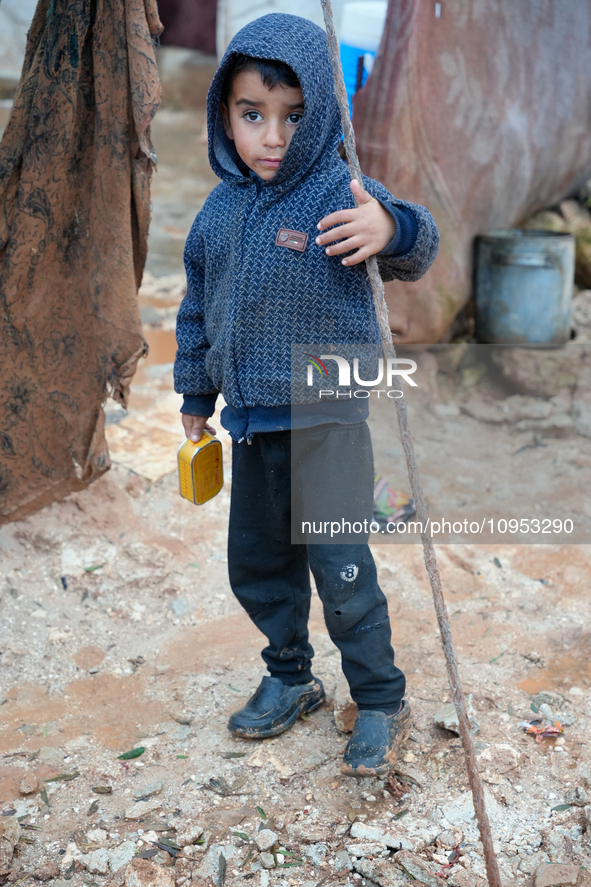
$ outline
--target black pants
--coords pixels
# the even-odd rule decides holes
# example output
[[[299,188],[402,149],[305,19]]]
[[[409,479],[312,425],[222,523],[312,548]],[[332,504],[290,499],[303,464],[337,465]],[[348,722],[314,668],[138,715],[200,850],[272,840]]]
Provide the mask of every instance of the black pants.
[[[314,652],[309,642],[308,627],[311,593],[309,570],[313,573],[330,637],[341,652],[343,671],[348,681],[352,697],[361,709],[380,709],[390,713],[396,711],[405,691],[405,675],[395,666],[386,598],[378,585],[375,564],[365,537],[357,544],[292,544],[291,537],[291,431],[255,434],[250,444],[244,441],[233,445],[231,504],[228,547],[229,578],[233,592],[253,621],[270,643],[261,653],[271,675],[290,685],[305,683],[312,679],[311,662]],[[369,433],[365,422],[350,426],[326,425],[311,430],[304,450],[315,472],[314,453],[322,452],[322,459],[328,459],[331,452],[341,466],[340,474],[359,473],[343,454],[356,453],[360,443],[364,447]],[[374,473],[369,465],[370,500]]]

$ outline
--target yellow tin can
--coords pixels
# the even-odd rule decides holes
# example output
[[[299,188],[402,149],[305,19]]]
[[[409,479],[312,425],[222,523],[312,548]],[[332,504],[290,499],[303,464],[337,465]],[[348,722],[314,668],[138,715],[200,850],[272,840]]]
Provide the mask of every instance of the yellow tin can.
[[[178,451],[178,457],[180,492],[182,497],[197,505],[201,505],[218,494],[223,485],[223,468],[221,443],[211,435],[204,431],[200,440],[195,442],[187,438]]]

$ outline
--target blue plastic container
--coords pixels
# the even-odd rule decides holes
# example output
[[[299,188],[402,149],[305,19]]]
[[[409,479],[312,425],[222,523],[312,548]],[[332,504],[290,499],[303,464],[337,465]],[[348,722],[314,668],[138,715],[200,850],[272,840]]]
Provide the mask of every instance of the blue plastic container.
[[[340,55],[350,112],[352,114],[352,99],[356,89],[359,58],[363,57],[363,68],[360,86],[363,86],[372,69],[375,56],[380,43],[387,11],[387,0],[356,0],[356,2],[346,2],[343,8],[339,30]]]
[[[475,287],[476,335],[481,342],[518,345],[563,344],[570,339],[570,323],[575,261],[575,239],[568,233],[518,229],[498,229],[477,238],[476,274]]]

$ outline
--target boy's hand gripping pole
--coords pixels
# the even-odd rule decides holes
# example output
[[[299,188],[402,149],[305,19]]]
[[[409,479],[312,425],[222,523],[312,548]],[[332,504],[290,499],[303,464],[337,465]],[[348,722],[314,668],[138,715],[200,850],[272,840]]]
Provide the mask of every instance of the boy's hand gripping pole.
[[[502,887],[485,803],[483,787],[478,770],[474,745],[465,703],[465,699],[452,638],[451,628],[444,597],[420,479],[417,466],[413,439],[409,428],[405,397],[395,399],[399,429],[406,460],[410,483],[421,528],[424,559],[431,587],[443,648],[452,696],[459,719],[459,731],[464,751],[468,778],[472,793],[474,806],[483,848],[489,887]],[[355,178],[362,184],[360,167],[356,151],[354,133],[350,118],[347,98],[330,0],[321,0],[335,80],[335,92],[340,108],[345,147],[351,178]],[[396,354],[389,325],[383,285],[375,255],[366,259],[367,272],[372,286],[375,310],[380,329],[384,357],[396,359]],[[401,377],[395,377],[401,388]]]

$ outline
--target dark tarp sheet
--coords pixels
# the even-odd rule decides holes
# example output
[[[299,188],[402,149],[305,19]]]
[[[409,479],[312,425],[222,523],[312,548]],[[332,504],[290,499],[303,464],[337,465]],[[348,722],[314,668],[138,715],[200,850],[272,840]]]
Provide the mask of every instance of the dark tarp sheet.
[[[155,0],[40,0],[30,32],[22,78],[0,149],[0,521],[13,520],[86,485],[109,468],[102,406],[109,393],[124,405],[138,358],[146,352],[136,300],[145,261],[150,213],[150,179],[155,160],[148,129],[159,102],[160,87],[151,37],[161,31]]]
[[[473,237],[491,228],[515,226],[538,209],[552,205],[581,186],[591,173],[591,2],[585,0],[457,0],[390,0],[381,44],[370,78],[356,97],[353,116],[362,171],[380,180],[397,196],[426,205],[434,214],[442,236],[439,255],[426,277],[413,284],[386,283],[391,325],[401,341],[437,342],[470,296]]]
[[[217,0],[159,0],[158,7],[161,20],[164,27],[161,41],[163,45],[167,45],[190,48],[212,54],[216,54],[216,26]]]

